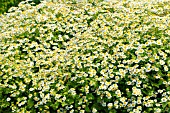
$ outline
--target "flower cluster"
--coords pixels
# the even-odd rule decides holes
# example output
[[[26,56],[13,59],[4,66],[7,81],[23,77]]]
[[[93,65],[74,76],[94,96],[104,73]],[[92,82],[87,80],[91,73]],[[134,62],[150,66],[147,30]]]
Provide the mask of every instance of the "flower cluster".
[[[74,113],[83,113],[87,112],[98,113],[104,112],[109,113],[120,112],[124,113],[128,112],[133,113],[147,113],[152,112],[157,113],[170,111],[170,53],[170,4],[167,0],[157,1],[146,0],[141,2],[137,0],[116,0],[110,1],[81,3],[71,2],[47,2],[43,1],[36,6],[29,1],[21,2],[18,7],[11,7],[8,13],[1,15],[0,20],[0,110],[11,112],[24,113],[43,112],[48,113],[52,112],[63,113],[67,112]]]

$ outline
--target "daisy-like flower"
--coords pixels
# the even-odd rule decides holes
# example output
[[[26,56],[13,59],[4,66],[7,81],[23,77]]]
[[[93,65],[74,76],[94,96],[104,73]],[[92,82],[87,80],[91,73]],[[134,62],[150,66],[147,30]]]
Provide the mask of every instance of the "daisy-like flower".
[[[167,98],[163,97],[161,100],[161,102],[167,102]]]
[[[162,45],[162,41],[161,40],[157,40],[156,43],[158,45]]]
[[[88,73],[90,74],[90,77],[92,77],[96,75],[96,70],[91,68],[90,68]]]
[[[132,95],[138,96],[139,94],[139,96],[142,95],[141,91],[142,90],[135,87],[133,87],[132,90]]]
[[[92,111],[92,113],[97,113],[97,109],[95,108],[93,108]]]
[[[147,67],[146,70],[146,72],[149,72],[153,69],[151,67]]]
[[[131,107],[135,107],[136,105],[136,101],[135,101],[131,103]]]
[[[142,111],[142,106],[137,106],[137,110]]]
[[[155,71],[159,71],[159,68],[155,67],[154,69]]]
[[[103,84],[102,83],[99,87],[99,89],[107,89],[107,86]]]
[[[152,63],[156,62],[154,61],[156,60],[152,57],[148,60]]]
[[[108,103],[107,107],[108,105],[108,109],[111,109],[113,107],[113,103]]]
[[[118,89],[118,85],[117,84],[113,84],[112,86],[114,89],[114,90]]]
[[[85,113],[85,110],[80,110],[80,113]]]
[[[138,53],[144,53],[144,50],[143,49],[139,49],[138,51],[137,49]]]
[[[161,113],[161,109],[159,108],[155,108],[154,111],[156,113]]]
[[[12,99],[8,97],[6,100],[9,101]]]
[[[167,73],[168,71],[169,70],[167,65],[164,65],[164,69]]]
[[[115,93],[118,97],[121,97],[121,91],[120,90],[116,90]]]
[[[86,85],[85,88],[85,93],[89,93],[89,86]]]
[[[104,92],[106,93],[106,97],[109,99],[113,98],[112,97],[112,96],[108,91]]]
[[[122,79],[125,75],[126,73],[126,71],[122,69],[121,69],[119,69],[119,73],[120,73]]]
[[[59,99],[61,96],[60,94],[56,94],[55,96],[55,100]]]
[[[159,93],[163,93],[164,90],[159,89],[158,92]]]
[[[74,113],[74,109],[72,109],[71,108],[70,113]]]
[[[132,83],[133,82],[129,81],[128,80],[127,85],[131,85]]]
[[[165,63],[165,61],[163,60],[161,60],[159,61],[160,65],[164,65]]]
[[[119,106],[118,105],[119,102],[117,101],[114,102],[114,106],[117,110]]]
[[[123,104],[127,99],[126,97],[121,97],[120,100]]]
[[[33,91],[34,89],[35,88],[30,88],[29,91]]]

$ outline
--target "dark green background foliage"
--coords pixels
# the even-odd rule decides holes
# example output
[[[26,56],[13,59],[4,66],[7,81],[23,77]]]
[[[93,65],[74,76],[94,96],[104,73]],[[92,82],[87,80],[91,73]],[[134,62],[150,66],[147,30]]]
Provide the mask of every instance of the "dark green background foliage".
[[[15,7],[19,5],[18,4],[22,1],[26,1],[24,0],[0,0],[0,14],[5,13],[3,12],[7,12],[10,7],[15,6]],[[36,4],[40,3],[40,0],[31,0]]]

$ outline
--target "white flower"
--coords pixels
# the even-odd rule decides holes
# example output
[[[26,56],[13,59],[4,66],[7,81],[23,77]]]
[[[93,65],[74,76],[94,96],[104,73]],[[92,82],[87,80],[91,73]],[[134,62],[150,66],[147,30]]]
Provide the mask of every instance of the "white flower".
[[[34,89],[35,88],[30,88],[29,91],[33,91]]]
[[[164,65],[165,64],[164,60],[160,60],[160,65]]]
[[[66,99],[65,95],[62,99],[64,102]]]
[[[105,107],[106,105],[105,101],[104,103],[103,101],[102,106]]]
[[[6,100],[9,101],[12,99],[8,97]]]
[[[96,113],[97,111],[94,107],[92,110],[92,113]]]
[[[118,97],[121,97],[121,91],[120,90],[116,90],[115,95],[116,93]]]
[[[155,113],[161,113],[161,109],[160,108],[156,108],[155,111]]]
[[[161,40],[157,40],[156,44],[157,42],[157,45],[162,45],[162,41]]]
[[[111,99],[112,97],[112,95],[107,91],[106,90],[106,95],[108,99]]]
[[[70,112],[70,113],[74,113],[74,109],[73,108]]]
[[[163,90],[160,90],[159,88],[158,93],[163,93]]]
[[[95,12],[88,12],[89,15],[91,15],[95,14]]]
[[[164,96],[161,100],[161,102],[167,102],[167,100]]]
[[[142,94],[141,91],[142,90],[135,87],[133,87],[132,89],[133,93],[131,94],[137,96]]]
[[[58,35],[59,41],[63,41],[63,39],[62,35]]]
[[[165,71],[168,71],[168,69],[169,71],[168,66],[165,65],[164,68]]]
[[[85,113],[85,110],[80,110],[80,113]]]
[[[113,106],[113,103],[108,103],[108,105],[107,105],[110,110]]]
[[[159,68],[156,68],[153,70],[158,71],[159,71]]]
[[[60,94],[56,94],[55,96],[55,100],[59,99],[61,96]]]

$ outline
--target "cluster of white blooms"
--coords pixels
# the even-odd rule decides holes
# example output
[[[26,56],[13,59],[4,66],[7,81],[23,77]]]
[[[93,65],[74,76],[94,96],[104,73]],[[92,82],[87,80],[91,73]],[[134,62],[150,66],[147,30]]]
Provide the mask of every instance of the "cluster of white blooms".
[[[41,112],[48,113],[52,112],[63,113],[69,112],[72,113],[83,113],[87,112],[98,113],[102,112],[109,113],[119,112],[126,113],[147,113],[151,112],[158,113],[170,111],[170,33],[170,0],[146,0],[142,1],[138,0],[105,0],[102,2],[89,1],[76,3],[75,1],[54,2],[43,1],[36,6],[29,0],[20,3],[18,7],[14,7],[10,8],[9,12],[0,16],[0,104],[0,109],[7,110],[8,112],[27,113]]]

